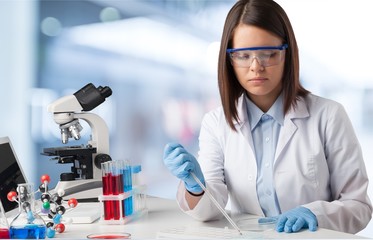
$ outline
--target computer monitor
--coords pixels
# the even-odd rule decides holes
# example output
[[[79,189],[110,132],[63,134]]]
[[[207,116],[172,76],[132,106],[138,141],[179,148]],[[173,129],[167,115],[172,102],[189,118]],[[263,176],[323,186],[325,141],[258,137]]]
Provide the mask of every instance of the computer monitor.
[[[9,212],[18,206],[17,202],[12,202],[7,199],[7,194],[11,191],[16,191],[17,185],[21,183],[26,183],[27,181],[26,177],[22,169],[19,161],[14,150],[9,137],[0,137],[0,195],[1,201],[4,207],[5,212]]]

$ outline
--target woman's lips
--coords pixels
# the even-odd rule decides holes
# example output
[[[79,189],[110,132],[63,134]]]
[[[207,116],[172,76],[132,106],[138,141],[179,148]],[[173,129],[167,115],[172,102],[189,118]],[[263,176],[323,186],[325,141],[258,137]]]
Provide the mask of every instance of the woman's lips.
[[[269,79],[266,78],[258,77],[254,78],[249,79],[250,82],[259,83],[263,82]]]

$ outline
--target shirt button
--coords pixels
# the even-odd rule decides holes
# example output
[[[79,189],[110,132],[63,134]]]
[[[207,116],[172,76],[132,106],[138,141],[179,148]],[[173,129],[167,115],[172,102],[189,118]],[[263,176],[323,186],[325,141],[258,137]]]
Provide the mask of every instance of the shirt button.
[[[250,182],[253,178],[253,176],[252,175],[248,175],[248,180],[250,180]]]
[[[265,163],[265,167],[269,168],[267,167],[269,167],[269,163]]]
[[[266,137],[265,141],[268,142],[269,142],[270,138],[268,137]]]

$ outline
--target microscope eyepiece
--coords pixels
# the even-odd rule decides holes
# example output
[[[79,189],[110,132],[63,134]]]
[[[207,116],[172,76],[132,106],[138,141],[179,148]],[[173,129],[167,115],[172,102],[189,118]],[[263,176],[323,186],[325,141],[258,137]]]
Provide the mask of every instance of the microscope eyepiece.
[[[110,88],[106,86],[105,87],[99,86],[98,89],[100,92],[102,97],[106,98],[112,95],[112,91],[111,88]]]
[[[96,88],[92,83],[89,83],[75,93],[74,94],[83,109],[83,111],[89,111],[93,109],[105,101],[106,98],[112,95],[112,91],[109,87],[105,86],[105,87],[100,86]]]

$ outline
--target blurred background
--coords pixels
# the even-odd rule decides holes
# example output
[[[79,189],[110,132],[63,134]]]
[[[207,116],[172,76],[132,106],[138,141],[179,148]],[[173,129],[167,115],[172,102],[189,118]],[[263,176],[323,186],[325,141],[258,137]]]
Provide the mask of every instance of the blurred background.
[[[0,136],[9,136],[30,181],[38,183],[40,175],[48,173],[52,176],[52,187],[58,182],[59,174],[70,170],[69,164],[59,164],[40,154],[45,147],[62,147],[59,127],[53,120],[51,113],[47,112],[47,105],[60,97],[72,94],[90,82],[97,86],[109,86],[114,94],[93,111],[104,118],[110,130],[110,151],[113,159],[130,159],[133,164],[141,164],[150,195],[175,199],[177,180],[168,173],[162,163],[163,147],[167,142],[176,141],[181,143],[192,153],[197,154],[200,123],[204,113],[219,105],[216,68],[219,43],[226,15],[236,0],[63,0],[0,0],[0,107],[1,113]],[[350,117],[362,146],[369,177],[373,179],[373,148],[373,73],[371,65],[373,35],[371,30],[373,1],[367,0],[276,0],[289,15],[299,44],[301,59],[301,78],[303,85],[313,93],[335,100],[343,104]],[[83,126],[82,139],[78,141],[70,141],[69,145],[86,144],[91,133],[89,126],[81,121]],[[373,223],[358,235],[373,237]],[[373,201],[373,189],[370,185],[369,194]]]

